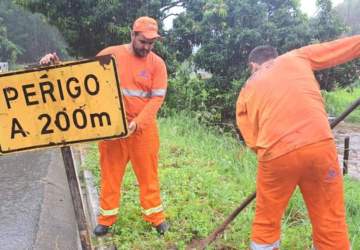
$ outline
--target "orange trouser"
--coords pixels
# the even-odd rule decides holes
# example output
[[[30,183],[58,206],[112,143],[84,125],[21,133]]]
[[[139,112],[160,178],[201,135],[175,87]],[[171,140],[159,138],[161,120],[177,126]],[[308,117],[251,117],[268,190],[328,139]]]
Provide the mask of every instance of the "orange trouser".
[[[299,186],[309,214],[313,230],[313,243],[316,250],[346,250],[350,249],[348,237],[348,231],[346,223],[343,192],[343,180],[341,170],[339,166],[335,144],[333,140],[328,140],[309,145],[293,151],[276,159],[264,162],[259,162],[258,170],[257,183],[256,211],[252,229],[252,244],[259,246],[251,249],[272,249],[272,245],[276,250],[280,240],[280,235],[281,219],[289,200],[297,185]],[[301,241],[301,237],[297,240]]]
[[[157,169],[158,165],[159,139],[156,124],[144,130],[135,133],[127,138],[99,142],[101,177],[100,208],[100,214],[98,218],[98,223],[109,226],[115,223],[120,204],[120,190],[126,166],[130,160],[138,181],[140,189],[140,202],[145,221],[152,223],[153,225],[157,225],[164,221],[164,215],[161,203],[159,182]]]

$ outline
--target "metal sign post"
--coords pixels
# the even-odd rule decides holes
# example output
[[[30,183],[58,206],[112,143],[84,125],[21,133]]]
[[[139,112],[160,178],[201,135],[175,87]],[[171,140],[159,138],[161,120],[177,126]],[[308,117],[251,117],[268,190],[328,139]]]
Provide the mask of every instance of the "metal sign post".
[[[74,209],[78,227],[81,244],[83,250],[92,250],[91,243],[91,238],[83,204],[80,185],[79,184],[79,180],[75,168],[71,150],[69,146],[61,147],[61,150],[68,182],[71,195],[73,201]]]

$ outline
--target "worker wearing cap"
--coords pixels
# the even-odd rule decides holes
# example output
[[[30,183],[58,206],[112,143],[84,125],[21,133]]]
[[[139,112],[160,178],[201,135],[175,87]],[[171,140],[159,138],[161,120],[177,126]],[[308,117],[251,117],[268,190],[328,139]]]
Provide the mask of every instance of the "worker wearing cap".
[[[137,178],[140,190],[140,203],[144,220],[152,224],[161,235],[169,228],[165,220],[160,194],[158,171],[159,138],[156,120],[156,115],[164,100],[167,87],[167,71],[164,61],[152,51],[155,41],[159,38],[157,21],[149,17],[140,17],[134,22],[131,34],[131,42],[127,44],[108,47],[101,51],[98,55],[106,55],[110,54],[115,58],[128,122],[130,136],[126,138],[99,142],[101,174],[100,209],[100,213],[94,233],[99,236],[107,233],[109,226],[115,223],[119,210],[120,190],[126,166],[130,161]]]
[[[98,236],[105,235],[109,229],[116,221],[119,210],[120,192],[122,181],[127,164],[130,161],[137,178],[140,189],[140,202],[144,220],[152,224],[160,234],[164,234],[169,227],[165,219],[160,193],[158,174],[158,163],[159,139],[156,118],[157,113],[164,100],[167,88],[167,72],[165,62],[152,51],[155,41],[159,38],[157,21],[147,16],[138,18],[134,23],[131,35],[131,42],[127,44],[108,47],[98,53],[98,55],[111,55],[115,58],[128,122],[129,137],[125,138],[101,141],[99,144],[101,177],[100,206],[100,214],[98,218],[98,224],[94,230],[94,234]],[[59,59],[55,52],[46,55],[40,60],[40,64],[58,63]]]
[[[346,250],[350,249],[345,215],[342,172],[338,163],[336,148],[318,83],[312,71],[325,69],[344,63],[360,56],[360,35],[324,43],[312,45],[300,48],[278,56],[276,49],[270,46],[258,46],[249,55],[249,63],[252,74],[242,89],[238,98],[236,110],[237,123],[245,140],[246,144],[257,154],[258,161],[256,210],[252,228],[251,249],[256,250],[271,250],[280,248],[280,237],[281,219],[290,198],[296,187],[299,186],[307,207],[313,230],[313,244],[315,250]]]

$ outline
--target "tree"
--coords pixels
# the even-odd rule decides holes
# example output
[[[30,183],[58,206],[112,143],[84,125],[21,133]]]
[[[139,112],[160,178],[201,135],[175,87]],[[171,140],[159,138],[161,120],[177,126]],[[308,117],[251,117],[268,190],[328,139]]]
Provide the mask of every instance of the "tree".
[[[344,2],[335,7],[335,10],[338,14],[341,19],[350,27],[349,34],[360,34],[360,17],[359,13],[360,5],[360,0],[345,0]]]
[[[180,61],[190,56],[194,47],[200,47],[195,56],[195,61],[199,68],[204,68],[212,73],[226,77],[230,79],[235,79],[241,76],[247,65],[246,58],[248,53],[254,46],[266,43],[270,43],[278,47],[281,52],[286,51],[304,44],[310,41],[310,31],[306,21],[306,17],[300,12],[298,1],[282,1],[218,0],[204,1],[197,0],[193,1],[187,1],[184,6],[187,10],[174,21],[174,27],[169,36],[172,37],[170,45]]]
[[[248,75],[247,68],[247,56],[251,49],[258,45],[271,44],[277,47],[281,53],[308,43],[311,39],[311,32],[309,28],[307,17],[300,11],[299,1],[291,0],[267,0],[258,1],[246,0],[190,0],[183,3],[185,10],[174,22],[174,26],[169,35],[172,39],[169,45],[173,52],[180,61],[191,56],[197,68],[202,68],[213,74],[212,78],[206,81],[206,86],[210,93],[206,105],[213,108],[221,120],[233,120],[234,112],[234,105],[239,89]],[[192,53],[194,48],[198,48],[196,53]]]
[[[332,8],[332,4],[331,0],[317,0],[318,11],[316,16],[311,20],[311,26],[313,31],[314,41],[321,42],[326,41],[333,40],[339,37],[347,31],[345,24],[341,21],[335,10]],[[316,73],[316,76],[320,83],[322,89],[330,90],[337,86],[341,86],[343,87],[352,84],[355,80],[359,78],[360,59],[334,68],[321,71]]]
[[[57,51],[62,57],[66,57],[66,44],[57,29],[48,25],[39,14],[35,15],[18,7],[8,0],[2,0],[0,3],[0,16],[6,29],[7,39],[17,48],[16,53],[16,63],[27,63],[37,61],[45,53],[49,51]]]
[[[325,41],[337,37],[343,32],[344,28],[333,12],[330,0],[318,0],[319,11],[317,16],[309,20],[307,16],[301,12],[299,0],[168,0],[79,0],[75,1],[63,0],[54,1],[50,0],[14,0],[34,12],[42,13],[49,22],[59,28],[69,44],[69,52],[73,55],[79,57],[90,57],[106,46],[128,42],[132,23],[138,16],[145,15],[151,16],[159,20],[162,29],[162,22],[168,15],[174,15],[171,11],[174,6],[181,6],[185,11],[177,16],[172,29],[165,33],[163,44],[156,44],[156,50],[166,60],[171,72],[175,72],[176,65],[189,60],[190,68],[195,70],[203,69],[211,73],[213,77],[205,81],[203,85],[206,89],[206,95],[193,95],[200,100],[192,100],[191,103],[199,103],[211,111],[218,120],[233,120],[234,114],[234,104],[240,88],[249,75],[247,68],[247,57],[251,49],[258,45],[270,44],[278,48],[281,53],[315,42]],[[351,72],[357,69],[352,65],[348,65],[343,68],[338,68],[330,73],[322,72],[318,75],[321,82],[321,86],[328,89],[338,83],[349,83]],[[190,78],[174,74],[177,81],[185,80]],[[191,82],[199,83],[198,79],[192,77]],[[177,91],[173,90],[169,92],[168,98]],[[194,91],[190,93],[197,93],[198,89],[194,86]],[[181,86],[178,82],[175,86]]]
[[[155,18],[161,21],[167,14],[166,10],[180,3],[174,0],[154,0],[150,1],[134,0],[81,0],[73,1],[63,0],[59,1],[47,0],[16,0],[17,3],[34,12],[42,13],[50,24],[54,25],[59,28],[69,45],[69,53],[74,56],[79,57],[92,57],[103,48],[111,45],[125,43],[130,40],[130,32],[133,21],[138,17],[143,15],[147,15]]]
[[[317,15],[311,21],[311,25],[313,32],[314,39],[317,41],[328,41],[340,36],[346,29],[346,27],[343,22],[342,23],[335,11],[333,10],[332,5],[332,0],[317,0],[316,2],[318,10]]]
[[[20,52],[16,45],[7,38],[7,30],[6,28],[3,24],[3,20],[0,16],[0,61],[5,62],[13,63],[15,62],[17,57]]]

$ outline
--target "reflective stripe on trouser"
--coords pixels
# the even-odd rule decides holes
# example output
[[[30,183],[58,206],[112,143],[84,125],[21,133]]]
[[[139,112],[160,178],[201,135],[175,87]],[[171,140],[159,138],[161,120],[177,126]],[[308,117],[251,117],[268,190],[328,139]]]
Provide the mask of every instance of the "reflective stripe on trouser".
[[[162,212],[163,210],[163,206],[161,205],[159,206],[147,209],[142,208],[142,213],[146,216],[148,216],[152,214]]]
[[[335,144],[333,140],[327,140],[300,148],[273,160],[259,163],[258,169],[257,184],[256,210],[252,228],[252,241],[258,244],[267,244],[275,242],[280,239],[280,229],[281,219],[288,202],[297,185],[299,186],[308,210],[313,230],[313,236],[314,246],[319,250],[349,249],[348,231],[345,219],[345,215],[342,174],[338,162]]]
[[[101,180],[100,203],[101,211],[112,211],[118,208],[121,195],[120,193],[122,181],[127,163],[130,161],[138,181],[140,189],[140,202],[143,211],[154,211],[144,213],[144,220],[156,225],[160,224],[165,219],[162,210],[158,209],[161,205],[160,191],[158,178],[157,165],[158,161],[159,141],[156,124],[152,124],[151,127],[135,133],[127,138],[107,141],[103,141],[99,143],[101,174]],[[102,213],[98,218],[98,223],[104,225],[111,225],[115,223],[116,219],[116,214],[110,214]]]
[[[258,244],[254,242],[251,242],[250,248],[252,249],[250,250],[272,250],[279,249],[280,245],[280,241],[276,241],[275,243],[269,244]]]
[[[100,208],[100,214],[104,216],[113,216],[118,214],[119,210],[119,208],[111,209],[112,210],[107,210]]]

